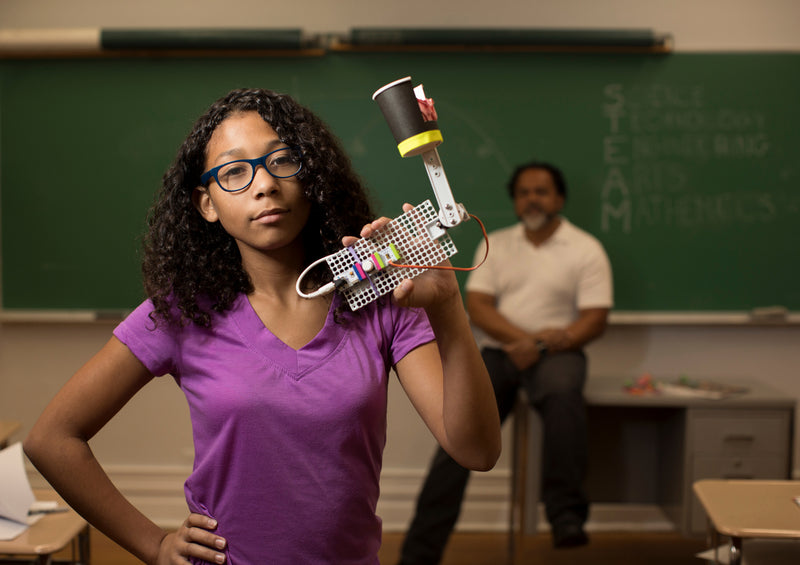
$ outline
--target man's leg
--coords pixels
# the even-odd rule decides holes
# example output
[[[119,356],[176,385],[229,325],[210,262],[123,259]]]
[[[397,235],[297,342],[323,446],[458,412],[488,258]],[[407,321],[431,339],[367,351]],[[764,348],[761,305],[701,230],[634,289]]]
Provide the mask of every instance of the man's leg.
[[[434,456],[428,474],[418,498],[415,514],[402,546],[400,565],[433,565],[439,563],[447,542],[459,515],[464,492],[471,472],[457,463],[439,446]]]
[[[525,385],[531,399],[531,403],[541,416],[543,428],[542,497],[553,532],[553,542],[559,548],[586,544],[588,539],[582,528],[588,517],[588,500],[583,489],[588,457],[588,445],[585,403],[582,392],[586,377],[586,358],[582,352],[563,352],[544,357],[526,376]]]
[[[417,501],[416,511],[402,546],[399,565],[435,565],[439,563],[450,535],[458,518],[470,472],[458,464],[440,448],[438,448]],[[482,355],[492,380],[501,420],[504,420],[513,407],[516,396],[518,383],[516,376],[505,356],[500,350],[484,349]]]

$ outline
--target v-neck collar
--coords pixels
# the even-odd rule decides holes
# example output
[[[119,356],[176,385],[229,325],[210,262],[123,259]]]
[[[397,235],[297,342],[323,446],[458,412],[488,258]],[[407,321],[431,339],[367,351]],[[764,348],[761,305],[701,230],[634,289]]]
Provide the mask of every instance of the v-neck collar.
[[[341,299],[338,294],[334,294],[323,327],[310,341],[298,349],[294,349],[278,338],[266,327],[253,308],[245,294],[240,294],[234,302],[232,310],[233,318],[245,341],[252,349],[260,354],[270,363],[279,367],[298,378],[305,372],[321,364],[339,349],[348,333],[344,324],[335,322],[335,311],[341,304]]]

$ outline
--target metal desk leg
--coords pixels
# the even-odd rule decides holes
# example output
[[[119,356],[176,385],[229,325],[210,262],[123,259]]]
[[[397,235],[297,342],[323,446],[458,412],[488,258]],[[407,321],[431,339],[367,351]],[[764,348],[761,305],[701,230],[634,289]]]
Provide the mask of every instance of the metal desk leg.
[[[707,518],[706,543],[709,549],[714,549],[714,563],[717,564],[719,563],[719,557],[718,553],[719,543],[719,534],[713,524],[709,518]]]
[[[525,508],[526,494],[528,431],[528,406],[524,398],[518,397],[515,404],[514,412],[513,433],[512,476],[508,552],[508,564],[513,565],[517,563],[525,535]]]
[[[742,537],[731,537],[731,544],[729,552],[729,565],[741,565],[742,553]]]
[[[78,536],[78,560],[79,565],[90,565],[90,527],[87,525],[83,531]]]

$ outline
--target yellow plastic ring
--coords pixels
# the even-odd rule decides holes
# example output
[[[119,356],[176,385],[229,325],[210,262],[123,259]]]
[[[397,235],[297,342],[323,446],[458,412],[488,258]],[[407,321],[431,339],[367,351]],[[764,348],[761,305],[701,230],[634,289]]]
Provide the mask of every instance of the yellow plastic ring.
[[[423,152],[442,143],[443,138],[440,130],[427,130],[406,139],[397,145],[399,151],[402,157],[415,155]]]

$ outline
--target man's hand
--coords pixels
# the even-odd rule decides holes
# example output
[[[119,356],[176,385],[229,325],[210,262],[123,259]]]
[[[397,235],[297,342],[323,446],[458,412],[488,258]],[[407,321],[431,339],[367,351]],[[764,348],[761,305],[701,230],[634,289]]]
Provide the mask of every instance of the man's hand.
[[[551,351],[563,351],[572,348],[574,344],[574,339],[567,329],[548,328],[540,331],[533,335],[534,340],[539,340],[544,342]]]
[[[524,370],[534,365],[540,358],[540,352],[536,345],[536,339],[530,335],[526,337],[504,345],[503,348],[513,364],[519,370]]]

